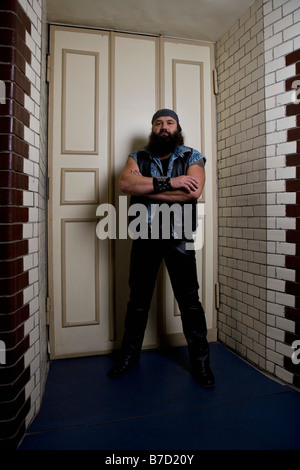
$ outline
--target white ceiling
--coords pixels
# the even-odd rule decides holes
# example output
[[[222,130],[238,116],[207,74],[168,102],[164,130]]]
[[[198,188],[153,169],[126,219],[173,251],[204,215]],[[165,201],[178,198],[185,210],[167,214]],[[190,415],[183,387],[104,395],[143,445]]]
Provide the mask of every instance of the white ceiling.
[[[51,23],[85,26],[111,30],[156,35],[168,36],[180,38],[193,39],[215,42],[239,19],[255,0],[47,0],[47,20]]]

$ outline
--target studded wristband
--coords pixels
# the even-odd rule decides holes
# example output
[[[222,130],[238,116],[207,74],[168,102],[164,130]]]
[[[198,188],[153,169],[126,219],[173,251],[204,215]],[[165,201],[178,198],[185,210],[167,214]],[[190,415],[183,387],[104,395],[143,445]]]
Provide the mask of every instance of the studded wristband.
[[[170,177],[154,177],[153,180],[154,192],[157,193],[163,192],[172,189],[170,179]]]

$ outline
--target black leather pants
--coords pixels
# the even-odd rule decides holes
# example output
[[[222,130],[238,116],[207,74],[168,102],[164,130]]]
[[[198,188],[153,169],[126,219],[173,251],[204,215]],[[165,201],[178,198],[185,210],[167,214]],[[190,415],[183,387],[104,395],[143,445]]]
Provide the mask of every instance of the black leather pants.
[[[131,255],[129,283],[130,289],[130,296],[127,309],[122,349],[124,356],[138,361],[141,350],[148,318],[148,314],[159,268],[163,259],[164,259],[170,278],[175,297],[178,303],[181,314],[184,335],[187,341],[191,362],[204,362],[208,361],[209,349],[206,337],[207,331],[205,316],[198,294],[199,287],[197,278],[195,252],[194,250],[186,250],[186,240],[147,240],[139,239],[133,241]]]

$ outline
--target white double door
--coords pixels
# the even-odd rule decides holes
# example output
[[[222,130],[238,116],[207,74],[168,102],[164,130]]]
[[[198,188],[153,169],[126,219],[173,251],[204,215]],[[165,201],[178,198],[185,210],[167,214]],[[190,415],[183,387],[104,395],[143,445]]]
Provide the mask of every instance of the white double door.
[[[128,276],[131,239],[123,225],[127,223],[126,198],[118,190],[118,180],[129,153],[145,144],[151,131],[151,117],[161,107],[173,108],[178,112],[185,139],[185,144],[198,149],[207,156],[205,193],[199,203],[199,231],[204,243],[197,251],[200,296],[205,309],[210,339],[216,338],[214,291],[216,279],[216,191],[214,99],[212,86],[213,48],[211,44],[82,29],[51,26],[50,34],[49,93],[49,301],[50,309],[50,352],[52,358],[107,353],[120,346],[128,295]],[[144,344],[146,348],[158,346],[161,336],[174,344],[180,344],[183,340],[181,321],[165,267],[161,271],[153,299]],[[107,238],[99,239],[96,229],[100,214],[106,214],[110,213],[107,230],[115,228]]]

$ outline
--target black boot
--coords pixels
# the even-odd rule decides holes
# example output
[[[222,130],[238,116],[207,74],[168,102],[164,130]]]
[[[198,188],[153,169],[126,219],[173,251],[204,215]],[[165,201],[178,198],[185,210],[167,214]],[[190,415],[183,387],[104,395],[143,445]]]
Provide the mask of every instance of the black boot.
[[[211,388],[215,386],[215,380],[209,364],[209,345],[207,339],[207,331],[204,313],[200,301],[199,304],[182,312],[181,318],[182,316],[183,329],[188,345],[192,374],[196,381],[204,388]]]
[[[118,362],[110,369],[108,373],[108,377],[112,378],[116,378],[121,377],[127,374],[133,366],[137,364],[139,360],[138,358],[134,358],[129,356],[123,356],[121,353],[121,356]]]
[[[192,370],[192,374],[195,379],[198,383],[198,384],[204,388],[213,388],[215,385],[215,381],[214,376],[211,370],[208,359],[204,361],[191,361]]]
[[[143,309],[132,308],[129,302],[125,320],[125,325],[120,357],[114,366],[109,370],[108,375],[111,378],[116,378],[121,377],[128,373],[132,367],[139,362],[142,345],[148,317],[148,311]]]

